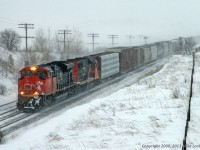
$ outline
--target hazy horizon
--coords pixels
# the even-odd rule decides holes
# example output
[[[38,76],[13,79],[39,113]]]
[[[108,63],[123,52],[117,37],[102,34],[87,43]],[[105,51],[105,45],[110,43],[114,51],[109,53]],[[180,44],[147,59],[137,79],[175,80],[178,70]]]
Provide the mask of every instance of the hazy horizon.
[[[131,35],[135,37],[131,43],[144,42],[139,39],[139,35],[147,36],[149,37],[148,42],[159,40],[167,40],[176,38],[181,36],[186,37],[199,35],[200,31],[200,22],[198,19],[200,12],[199,5],[200,7],[200,1],[196,0],[150,0],[103,0],[99,1],[95,0],[76,0],[72,1],[68,0],[58,0],[60,1],[52,0],[14,0],[16,1],[0,0],[0,24],[1,22],[0,31],[1,31],[7,28],[11,28],[15,30],[20,34],[24,34],[24,30],[18,28],[18,23],[29,23],[34,24],[35,29],[29,31],[30,35],[34,36],[35,31],[39,28],[41,28],[47,31],[49,29],[54,32],[68,28],[71,30],[74,28],[78,29],[83,35],[85,43],[88,43],[92,40],[86,36],[90,33],[97,33],[100,37],[96,39],[100,46],[108,45],[112,41],[106,36],[112,34],[118,35],[119,39],[116,39],[118,46],[129,45],[129,40],[128,36]]]

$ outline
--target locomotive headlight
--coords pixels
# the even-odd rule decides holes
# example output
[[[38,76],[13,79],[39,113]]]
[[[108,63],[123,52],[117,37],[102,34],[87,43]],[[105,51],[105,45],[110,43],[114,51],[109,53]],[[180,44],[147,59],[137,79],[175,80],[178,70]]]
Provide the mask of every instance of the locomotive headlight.
[[[25,95],[24,94],[23,90],[22,92],[20,92],[21,95]]]
[[[30,68],[31,71],[35,71],[37,68],[34,66]]]
[[[39,95],[39,93],[37,92],[35,92],[34,95]]]

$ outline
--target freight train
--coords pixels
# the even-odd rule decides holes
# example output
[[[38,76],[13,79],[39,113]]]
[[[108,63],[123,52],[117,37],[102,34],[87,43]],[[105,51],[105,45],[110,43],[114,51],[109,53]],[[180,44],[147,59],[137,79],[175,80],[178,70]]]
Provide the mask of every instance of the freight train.
[[[83,90],[90,88],[102,82],[102,80],[108,80],[112,77],[122,74],[126,73],[145,64],[170,54],[174,51],[174,44],[170,41],[165,41],[134,47],[117,47],[106,49],[106,52],[101,53],[73,59],[69,59],[65,61],[56,61],[45,64],[23,67],[19,72],[20,76],[18,80],[18,95],[17,106],[18,110],[23,111],[31,110],[33,111],[41,108],[50,104],[55,101],[55,97],[64,93],[69,96],[73,95],[78,94]]]

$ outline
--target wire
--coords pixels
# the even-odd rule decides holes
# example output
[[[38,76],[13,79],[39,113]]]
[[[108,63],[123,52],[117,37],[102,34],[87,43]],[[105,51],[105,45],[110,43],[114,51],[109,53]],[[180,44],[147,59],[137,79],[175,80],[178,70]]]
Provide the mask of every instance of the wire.
[[[2,22],[14,25],[19,25],[17,24],[6,21],[0,20]]]
[[[14,22],[18,23],[23,21],[14,20],[2,17],[0,17],[2,19]]]
[[[20,23],[24,22],[23,21],[15,20],[2,17],[0,17],[0,21],[10,24],[17,25]],[[38,24],[33,24],[36,26],[38,26],[42,28],[46,28],[45,27]],[[12,22],[16,22],[14,23],[10,23]],[[7,20],[9,21],[4,21]],[[7,22],[10,21],[11,21],[11,22]]]

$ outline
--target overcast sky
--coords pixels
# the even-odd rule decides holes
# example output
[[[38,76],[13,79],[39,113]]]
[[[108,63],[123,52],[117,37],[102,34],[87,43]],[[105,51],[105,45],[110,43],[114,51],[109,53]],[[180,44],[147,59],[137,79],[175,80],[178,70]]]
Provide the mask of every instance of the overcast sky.
[[[69,29],[75,27],[86,36],[89,33],[96,33],[100,34],[101,39],[99,42],[104,44],[109,42],[110,39],[106,38],[108,34],[116,34],[120,37],[117,39],[118,45],[123,45],[128,42],[128,35],[144,35],[149,37],[149,41],[155,40],[166,40],[175,38],[181,36],[192,36],[200,34],[200,0],[0,0],[0,30],[7,28],[12,28],[19,32],[23,30],[17,28],[19,23],[31,23],[35,24],[35,28],[43,28],[45,29],[50,28],[55,31],[69,27]]]

